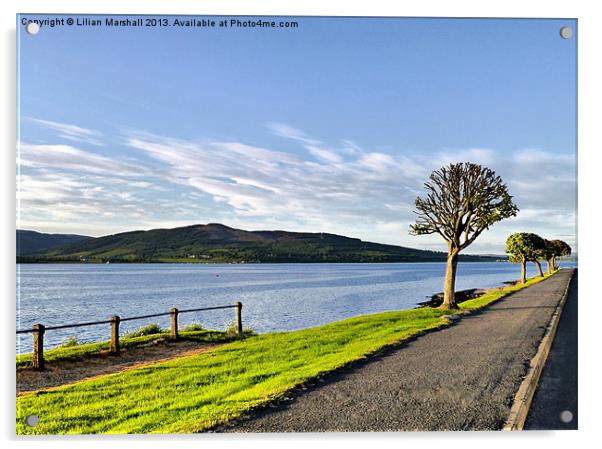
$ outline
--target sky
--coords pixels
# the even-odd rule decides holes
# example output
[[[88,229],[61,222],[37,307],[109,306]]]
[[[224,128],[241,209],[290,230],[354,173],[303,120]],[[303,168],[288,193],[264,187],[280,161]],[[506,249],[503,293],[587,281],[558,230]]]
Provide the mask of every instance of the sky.
[[[331,232],[369,241],[445,251],[445,242],[438,236],[410,236],[407,229],[415,222],[414,203],[432,171],[453,162],[474,162],[490,168],[502,177],[520,210],[517,217],[497,223],[464,252],[502,254],[506,237],[513,232],[534,232],[546,238],[566,240],[576,250],[576,20],[353,18],[238,18],[244,20],[297,21],[297,28],[228,27],[224,28],[43,26],[37,35],[27,34],[20,20],[73,17],[24,15],[18,18],[18,72],[17,225],[20,229],[99,236],[137,229],[163,228],[214,222],[249,230],[281,229],[290,231]],[[559,29],[571,25],[575,37],[562,40]]]

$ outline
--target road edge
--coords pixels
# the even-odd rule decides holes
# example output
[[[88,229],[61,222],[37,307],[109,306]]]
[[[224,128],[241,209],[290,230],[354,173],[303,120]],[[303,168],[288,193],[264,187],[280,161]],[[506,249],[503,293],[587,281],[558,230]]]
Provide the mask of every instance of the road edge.
[[[515,396],[507,419],[502,430],[507,431],[512,431],[523,430],[526,419],[542,372],[554,340],[562,312],[568,296],[568,292],[575,273],[574,267],[562,297],[557,306],[548,324],[546,332],[539,345],[536,355],[531,359],[528,372],[521,384]]]

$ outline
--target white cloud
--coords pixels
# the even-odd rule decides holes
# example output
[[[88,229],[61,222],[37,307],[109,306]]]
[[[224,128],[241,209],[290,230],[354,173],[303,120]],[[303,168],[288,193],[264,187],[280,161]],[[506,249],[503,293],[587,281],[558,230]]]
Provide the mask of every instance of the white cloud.
[[[143,166],[82,150],[69,145],[38,145],[22,143],[19,146],[19,153],[17,163],[24,167],[38,168],[43,167],[47,168],[51,167],[57,169],[100,174],[106,174],[126,176],[137,176],[148,174],[148,170]]]
[[[31,121],[45,128],[55,131],[59,137],[77,142],[87,143],[98,146],[102,146],[103,144],[101,140],[102,136],[100,132],[86,128],[80,127],[72,124],[68,124],[35,118],[31,117],[27,117],[27,120]]]
[[[312,156],[320,162],[339,163],[343,161],[343,157],[335,151],[323,148],[322,142],[312,138],[302,131],[289,125],[281,123],[270,123],[266,125],[275,135],[301,143],[308,151]],[[344,147],[342,151],[347,154],[356,154],[361,152],[358,146],[350,141],[343,141]]]
[[[320,162],[304,160],[284,152],[264,149],[239,144],[215,142],[194,145],[188,142],[158,136],[128,139],[128,144],[167,164],[170,180],[197,188],[230,205],[236,213],[248,216],[281,217],[286,221],[292,216],[302,220],[314,217],[325,217],[334,212],[341,219],[369,214],[371,209],[382,209],[385,213],[389,210],[375,200],[384,192],[393,192],[398,199],[403,195],[404,187],[397,182],[404,170],[403,166],[388,155],[372,153],[346,163],[338,158],[324,156]],[[388,169],[395,174],[388,176],[388,185],[383,183],[383,173]],[[365,161],[373,161],[370,166]]]
[[[46,232],[78,232],[97,236],[109,233],[129,230],[159,213],[170,214],[182,203],[175,201],[159,205],[156,195],[165,191],[143,166],[126,163],[61,145],[50,146],[22,145],[24,149],[20,172],[17,177],[18,223],[19,228],[34,229]]]
[[[309,146],[308,149],[313,156],[320,161],[332,163],[341,163],[343,160],[341,156],[331,151],[326,150],[313,146]]]
[[[306,145],[315,146],[320,144],[319,141],[311,138],[301,131],[289,125],[281,123],[273,123],[275,122],[266,124],[268,129],[270,129],[275,135],[289,139],[295,140],[302,143]]]
[[[158,136],[130,139],[128,144],[167,164],[170,179],[195,188],[232,208],[230,217],[232,221],[257,228],[258,223],[277,222],[280,228],[290,229],[337,232],[369,240],[418,246],[438,243],[408,236],[406,227],[414,221],[413,204],[416,196],[424,194],[422,185],[432,170],[451,162],[468,161],[480,163],[496,170],[506,182],[519,207],[526,209],[524,215],[513,223],[547,235],[567,223],[562,229],[570,233],[574,208],[574,178],[571,169],[572,158],[538,151],[526,150],[514,153],[501,153],[491,149],[474,149],[441,152],[432,156],[424,156],[417,152],[413,155],[398,157],[380,152],[367,152],[357,147],[344,158],[338,154],[313,146],[316,140],[293,128],[279,127],[279,132],[302,142],[310,152],[306,159],[280,151],[232,143],[209,142],[201,144]],[[495,247],[500,252],[507,234],[496,231],[497,224],[480,238],[480,248]],[[438,249],[446,248],[440,242]]]
[[[398,162],[391,156],[387,154],[372,152],[363,155],[357,162],[368,170],[376,174],[386,175],[396,171],[400,168]]]
[[[125,138],[125,144],[151,160],[143,164],[132,160],[112,158],[66,145],[21,145],[21,163],[29,171],[21,180],[22,219],[29,224],[48,222],[44,229],[57,229],[63,221],[72,233],[74,223],[81,223],[84,231],[91,233],[90,220],[98,222],[93,235],[119,231],[214,221],[248,229],[281,229],[297,231],[331,232],[374,241],[421,248],[445,249],[443,242],[435,237],[413,237],[408,235],[408,226],[416,219],[413,213],[415,197],[424,195],[423,184],[433,170],[451,162],[472,161],[488,166],[502,176],[521,211],[517,217],[495,225],[472,245],[469,252],[501,252],[508,233],[530,230],[549,238],[574,235],[575,201],[575,161],[571,155],[559,155],[531,149],[514,152],[485,149],[449,150],[427,155],[417,151],[400,156],[389,153],[365,150],[355,143],[346,142],[342,151],[326,150],[321,142],[292,127],[280,124],[271,126],[282,136],[296,140],[308,151],[304,154],[290,153],[279,148],[264,148],[239,142],[190,141],[144,133],[133,133]],[[564,237],[570,244],[575,237]]]

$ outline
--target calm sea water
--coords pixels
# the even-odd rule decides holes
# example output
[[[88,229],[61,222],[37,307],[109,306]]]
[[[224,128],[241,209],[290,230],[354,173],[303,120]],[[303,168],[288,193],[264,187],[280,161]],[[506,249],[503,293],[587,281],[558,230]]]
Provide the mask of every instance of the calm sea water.
[[[17,266],[17,329],[28,329],[38,321],[46,326],[108,319],[113,314],[123,317],[165,312],[174,307],[182,309],[232,304],[240,300],[243,304],[243,323],[257,332],[282,331],[306,328],[363,314],[412,308],[427,297],[443,290],[444,263],[399,263],[395,264],[264,264],[242,265],[149,264],[26,264]],[[459,263],[457,289],[496,287],[506,281],[519,278],[519,265],[500,262],[495,263]],[[109,324],[89,327],[48,331],[45,336],[45,347],[53,347],[73,335],[84,342],[109,339]],[[182,325],[195,321],[213,329],[224,329],[227,323],[234,321],[234,309],[183,314],[179,318]],[[169,316],[147,320],[121,323],[121,331],[132,330],[151,321],[168,328]],[[17,353],[31,352],[32,334],[24,334],[17,339]],[[529,263],[528,276],[535,275],[535,268]]]

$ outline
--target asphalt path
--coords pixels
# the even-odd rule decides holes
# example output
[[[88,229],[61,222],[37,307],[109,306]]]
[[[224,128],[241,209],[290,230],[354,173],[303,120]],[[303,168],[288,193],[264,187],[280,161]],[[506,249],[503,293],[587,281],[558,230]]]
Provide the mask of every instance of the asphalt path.
[[[536,390],[525,425],[525,430],[574,430],[578,428],[578,334],[577,330],[578,320],[578,274],[576,270],[572,281],[564,308],[558,325],[557,332]]]
[[[261,409],[249,416],[216,430],[223,432],[305,432],[338,431],[487,430],[501,429],[507,417],[515,394],[527,370],[530,359],[534,356],[554,309],[560,300],[573,273],[572,269],[563,269],[556,275],[545,281],[513,294],[477,313],[464,317],[459,323],[448,328],[427,334],[346,369],[331,374],[307,389],[294,392],[290,397],[276,405]]]

